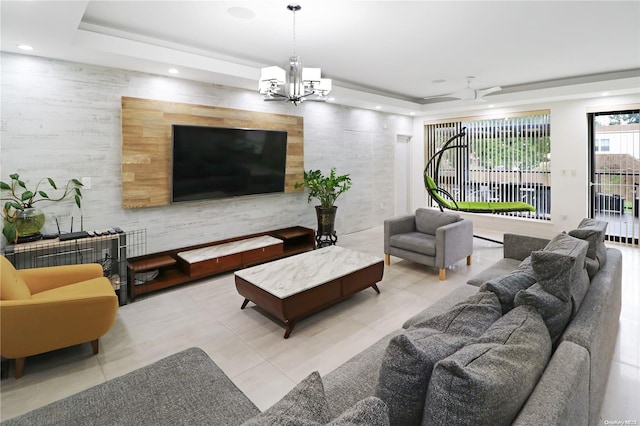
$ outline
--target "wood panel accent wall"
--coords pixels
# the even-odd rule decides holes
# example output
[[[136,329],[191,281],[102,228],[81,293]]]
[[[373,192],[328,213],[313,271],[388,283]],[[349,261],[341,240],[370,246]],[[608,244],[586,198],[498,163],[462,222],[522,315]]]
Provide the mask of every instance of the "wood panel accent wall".
[[[303,118],[296,116],[239,110],[226,108],[151,100],[127,97],[122,98],[122,208],[136,208],[167,205],[171,203],[172,133],[172,124],[288,131],[285,185],[285,192],[297,192],[303,190],[294,188],[295,182],[302,180],[304,171],[303,130]]]

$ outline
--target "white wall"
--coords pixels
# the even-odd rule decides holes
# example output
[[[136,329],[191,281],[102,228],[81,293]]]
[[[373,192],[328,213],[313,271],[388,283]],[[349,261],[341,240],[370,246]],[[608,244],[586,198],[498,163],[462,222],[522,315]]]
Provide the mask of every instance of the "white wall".
[[[617,107],[640,103],[640,95],[630,95],[615,97],[602,97],[586,99],[562,101],[483,111],[461,111],[441,115],[435,114],[415,118],[413,126],[414,137],[412,141],[414,177],[412,196],[412,204],[415,208],[426,205],[428,198],[422,182],[422,171],[420,167],[424,168],[424,122],[438,119],[484,115],[497,115],[510,112],[551,109],[551,221],[534,220],[528,221],[495,215],[473,214],[462,214],[474,221],[474,227],[495,230],[501,232],[515,232],[532,235],[552,236],[559,232],[572,229],[585,217],[589,215],[589,181],[588,159],[589,155],[587,113],[595,110],[602,111],[615,110]]]
[[[121,97],[126,96],[304,116],[305,169],[320,169],[327,173],[333,165],[340,174],[351,173],[353,188],[338,199],[337,231],[339,235],[380,225],[383,219],[393,216],[393,155],[396,134],[411,134],[413,119],[406,117],[324,103],[305,103],[297,107],[291,104],[266,102],[255,92],[155,75],[23,55],[2,53],[1,104],[2,120],[0,130],[1,141],[0,178],[6,182],[10,173],[18,172],[32,186],[40,177],[52,177],[59,185],[70,178],[92,177],[92,188],[84,190],[82,213],[86,229],[100,229],[117,226],[127,230],[147,228],[149,252],[157,251],[294,225],[315,227],[314,203],[308,206],[305,193],[268,195],[216,201],[205,201],[141,209],[122,209],[121,204]],[[54,217],[59,216],[62,227],[68,229],[71,214],[75,217],[76,231],[80,213],[70,200],[64,203],[40,203],[47,216],[45,232],[56,232]]]

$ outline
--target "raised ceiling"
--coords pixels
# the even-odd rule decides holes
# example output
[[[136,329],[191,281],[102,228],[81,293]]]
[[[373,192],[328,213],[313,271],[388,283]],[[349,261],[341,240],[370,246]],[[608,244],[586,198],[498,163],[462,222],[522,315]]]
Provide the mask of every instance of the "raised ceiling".
[[[300,0],[302,10],[296,14],[296,50],[307,66],[321,67],[323,76],[333,78],[335,102],[367,107],[379,105],[385,110],[396,112],[442,110],[446,104],[430,104],[422,98],[455,91],[466,86],[467,76],[474,76],[472,86],[479,89],[499,85],[505,89],[486,98],[496,102],[530,98],[533,93],[549,95],[554,91],[569,97],[572,86],[581,91],[614,90],[627,93],[640,93],[640,1],[496,1],[354,1]],[[283,65],[292,52],[292,14],[286,9],[287,1],[1,1],[2,51],[22,53],[15,45],[22,43],[32,44],[35,49],[27,54],[162,74],[172,67],[180,71],[179,77],[256,90],[260,66]]]

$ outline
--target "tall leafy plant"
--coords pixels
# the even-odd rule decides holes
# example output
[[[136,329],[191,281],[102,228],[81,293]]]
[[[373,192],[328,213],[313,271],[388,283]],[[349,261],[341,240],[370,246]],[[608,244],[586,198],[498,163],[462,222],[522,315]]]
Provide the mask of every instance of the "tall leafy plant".
[[[10,184],[0,180],[0,190],[2,190],[2,197],[0,198],[4,203],[2,210],[2,214],[4,218],[3,233],[8,242],[14,242],[18,239],[16,224],[16,220],[19,213],[34,207],[36,203],[44,201],[56,202],[64,199],[73,194],[77,206],[81,208],[81,203],[82,195],[81,191],[82,183],[76,179],[71,179],[67,182],[62,195],[56,197],[52,197],[42,188],[47,185],[52,189],[58,190],[58,187],[53,179],[49,178],[43,178],[38,182],[33,190],[28,189],[25,182],[21,180],[19,174],[15,173],[10,175]]]
[[[309,189],[308,202],[315,198],[319,200],[322,208],[332,208],[339,195],[350,189],[352,182],[349,174],[341,175],[337,176],[335,168],[332,168],[328,176],[324,176],[320,170],[312,170],[304,172],[304,180],[296,183],[294,188],[305,187]]]

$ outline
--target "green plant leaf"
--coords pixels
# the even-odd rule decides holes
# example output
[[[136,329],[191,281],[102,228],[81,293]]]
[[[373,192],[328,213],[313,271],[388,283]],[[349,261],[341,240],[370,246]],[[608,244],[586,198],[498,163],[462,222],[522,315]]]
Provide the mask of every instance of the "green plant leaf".
[[[38,190],[38,194],[42,197],[48,199],[49,197],[44,191],[40,190],[39,192]]]
[[[70,180],[74,183],[74,184],[78,186],[83,187],[83,184],[77,179],[74,178]]]
[[[329,208],[333,206],[338,196],[350,188],[351,182],[349,175],[336,176],[336,171],[333,167],[327,177],[323,176],[321,170],[310,170],[304,172],[304,181],[298,183],[298,186],[306,186],[309,190],[308,203],[313,198],[317,198],[320,202],[322,208]]]
[[[16,179],[19,185],[20,186],[26,189],[26,185],[22,180]]]
[[[3,234],[9,243],[15,243],[17,240],[17,231],[15,227],[12,223],[6,222],[5,221],[3,228]]]
[[[11,188],[7,183],[0,181],[0,189],[8,190],[12,189]]]
[[[81,206],[81,198],[80,196],[76,194],[75,196],[75,200],[76,204],[80,209]]]
[[[55,183],[52,178],[47,178],[50,185],[55,189],[57,189],[57,187]]]
[[[12,207],[16,209],[17,210],[23,210],[23,206],[14,201],[9,202],[11,203]]]
[[[23,192],[23,193],[21,196],[21,200],[24,201],[31,199],[33,197],[33,193],[32,192],[27,190],[28,191]]]
[[[13,180],[18,180],[19,178],[19,174],[15,173],[14,174],[10,174],[9,177]]]

